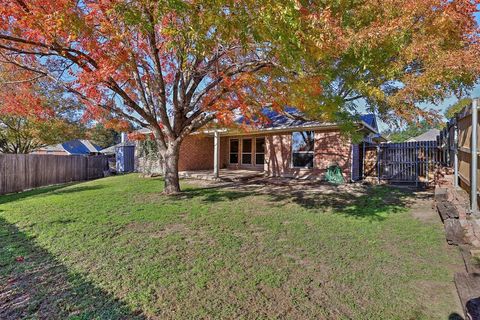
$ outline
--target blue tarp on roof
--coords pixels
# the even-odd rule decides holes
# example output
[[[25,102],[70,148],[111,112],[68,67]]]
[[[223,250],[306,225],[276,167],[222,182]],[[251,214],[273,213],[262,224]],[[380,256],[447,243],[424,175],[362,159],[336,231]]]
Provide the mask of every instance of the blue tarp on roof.
[[[80,155],[87,155],[93,152],[99,152],[102,148],[92,143],[81,140],[75,139],[77,140],[73,140],[65,142],[61,144],[64,149],[71,154]],[[93,149],[88,146],[87,143],[92,144],[90,145],[94,148]]]

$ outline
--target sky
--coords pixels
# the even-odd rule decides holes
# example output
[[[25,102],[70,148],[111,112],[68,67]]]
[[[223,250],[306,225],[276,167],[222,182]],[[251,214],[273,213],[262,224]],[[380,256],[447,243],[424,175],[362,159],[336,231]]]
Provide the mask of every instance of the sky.
[[[448,107],[449,107],[453,104],[459,100],[454,96],[451,96],[443,101],[443,102],[437,105],[428,103],[422,104],[421,107],[427,109],[432,109],[437,110],[443,115]],[[480,84],[477,84],[469,94],[468,96],[472,98],[480,98]],[[379,119],[377,119],[378,125],[381,132],[391,128],[388,125],[384,123]],[[444,120],[447,121],[446,117]],[[361,111],[362,107],[360,107]]]
[[[423,103],[422,108],[431,108],[435,110],[439,110],[441,114],[445,114],[444,113],[448,107],[455,103],[458,99],[454,96],[453,96],[446,99],[441,103],[439,105],[429,104],[424,104]],[[479,82],[470,93],[469,96],[472,98],[480,98],[480,84]],[[380,120],[379,119],[378,123],[380,131],[384,131],[390,128],[384,123]],[[475,15],[477,21],[480,25],[480,12],[477,12]],[[479,5],[479,9],[480,11],[480,7]],[[444,119],[447,120],[449,119]]]

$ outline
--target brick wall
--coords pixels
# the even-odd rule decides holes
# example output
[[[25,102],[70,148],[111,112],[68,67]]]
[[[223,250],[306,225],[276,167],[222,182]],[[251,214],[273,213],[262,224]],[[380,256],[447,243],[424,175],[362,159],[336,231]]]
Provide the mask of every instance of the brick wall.
[[[185,138],[181,145],[180,151],[179,166],[179,171],[200,170],[213,170],[214,156],[214,141],[212,136],[196,135],[190,135]]]
[[[326,170],[331,164],[336,163],[341,167],[347,181],[350,177],[350,169],[351,145],[349,139],[343,137],[338,130],[328,130],[324,131],[315,131],[314,159],[314,167],[310,169],[294,168],[291,167],[291,133],[279,134],[271,134],[266,136],[266,160],[265,169],[271,176],[280,176],[304,178],[322,178]]]

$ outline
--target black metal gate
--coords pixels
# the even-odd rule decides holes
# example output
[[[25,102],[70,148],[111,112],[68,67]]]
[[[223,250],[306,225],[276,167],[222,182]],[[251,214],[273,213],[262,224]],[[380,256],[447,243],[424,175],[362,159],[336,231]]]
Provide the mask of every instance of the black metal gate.
[[[436,169],[439,164],[439,149],[436,141],[414,141],[416,142],[392,143],[384,143],[377,146],[377,178],[381,181],[385,181],[391,183],[401,183],[430,184],[434,182]]]

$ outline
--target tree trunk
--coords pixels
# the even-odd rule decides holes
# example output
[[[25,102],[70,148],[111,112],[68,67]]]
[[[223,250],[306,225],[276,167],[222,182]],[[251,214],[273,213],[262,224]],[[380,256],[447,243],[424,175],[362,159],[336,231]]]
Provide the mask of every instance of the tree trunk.
[[[172,148],[167,150],[164,157],[164,173],[165,179],[164,194],[176,194],[180,192],[179,178],[178,173],[179,149],[180,148]]]

